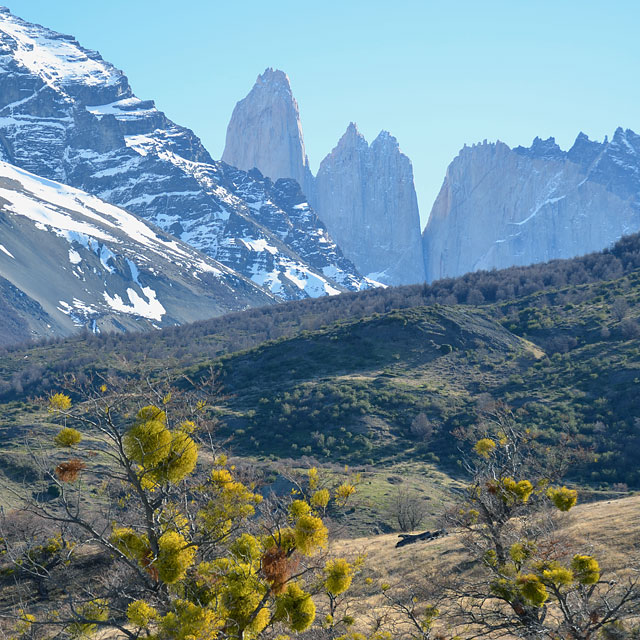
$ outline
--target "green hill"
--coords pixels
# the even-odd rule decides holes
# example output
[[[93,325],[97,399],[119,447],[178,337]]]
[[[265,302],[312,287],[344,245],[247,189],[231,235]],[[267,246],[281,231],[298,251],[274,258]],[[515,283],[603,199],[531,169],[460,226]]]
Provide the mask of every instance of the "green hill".
[[[29,398],[56,388],[62,376],[73,374],[79,383],[96,372],[129,377],[152,376],[164,371],[196,377],[213,366],[228,397],[218,408],[221,432],[234,453],[267,459],[312,456],[324,463],[374,464],[429,463],[453,474],[458,456],[456,430],[477,421],[478,409],[492,399],[505,401],[550,446],[581,446],[593,453],[591,462],[573,470],[574,479],[605,487],[639,487],[640,426],[639,369],[640,236],[624,240],[610,251],[568,261],[468,276],[427,287],[404,287],[271,307],[150,334],[119,336],[82,336],[6,350],[0,354],[0,436],[5,451],[3,464],[18,464],[16,456],[6,454],[30,425],[47,419]],[[441,304],[437,300],[456,302],[477,298],[469,291],[478,291],[484,300],[479,304]]]
[[[440,460],[450,466],[457,460],[457,443],[450,433],[477,420],[477,408],[488,399],[503,400],[518,410],[518,416],[550,444],[561,445],[568,436],[570,445],[592,450],[596,460],[578,471],[582,480],[638,486],[640,479],[636,462],[640,453],[640,399],[637,393],[640,370],[640,347],[637,303],[640,298],[640,275],[634,274],[617,280],[529,296],[516,301],[477,308],[461,307],[418,307],[341,323],[221,358],[216,365],[225,390],[231,397],[223,411],[227,435],[236,434],[235,444],[242,452],[292,456],[303,454],[348,462],[387,462],[411,459]],[[420,413],[429,420],[428,437],[412,424]],[[564,303],[569,292],[575,297],[575,303]]]

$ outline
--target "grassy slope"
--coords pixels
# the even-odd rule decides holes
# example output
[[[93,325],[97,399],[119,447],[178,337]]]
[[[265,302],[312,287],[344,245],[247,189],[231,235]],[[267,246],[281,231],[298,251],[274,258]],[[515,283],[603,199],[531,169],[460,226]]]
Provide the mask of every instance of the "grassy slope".
[[[579,504],[567,514],[562,516],[560,532],[567,534],[576,544],[591,548],[594,555],[606,559],[607,570],[618,571],[628,568],[629,557],[635,555],[640,547],[640,496],[635,495],[626,498]],[[337,554],[362,550],[367,552],[369,566],[376,568],[379,577],[386,580],[401,579],[418,580],[425,567],[429,565],[442,566],[457,563],[464,554],[460,534],[454,533],[432,541],[419,542],[396,549],[395,546],[399,539],[396,533],[371,536],[364,536],[348,540],[336,540],[333,545],[333,550]]]
[[[328,460],[375,464],[417,460],[455,464],[457,452],[451,431],[475,421],[477,403],[487,396],[506,401],[519,410],[522,419],[551,443],[557,443],[566,432],[574,443],[594,450],[599,459],[581,472],[581,479],[601,483],[640,484],[636,461],[640,453],[640,396],[636,393],[640,374],[640,344],[636,334],[640,278],[634,274],[612,282],[584,285],[575,289],[575,304],[555,304],[554,293],[536,294],[513,302],[476,309],[465,307],[418,307],[334,325],[221,358],[217,366],[230,400],[221,411],[238,452],[279,456],[311,455]],[[410,424],[419,412],[424,412],[434,424],[434,434],[427,442],[411,437]],[[627,300],[627,317],[621,321],[612,311],[614,299]]]
[[[314,457],[322,463],[349,463],[365,470],[363,516],[351,532],[380,530],[392,524],[385,510],[398,487],[389,478],[401,477],[407,488],[422,493],[431,520],[457,472],[458,446],[450,432],[475,421],[477,406],[489,396],[507,401],[520,411],[520,418],[553,444],[567,431],[574,442],[594,449],[599,459],[573,478],[609,487],[617,482],[640,487],[637,459],[640,455],[640,396],[637,391],[640,374],[640,344],[637,331],[640,294],[640,274],[635,270],[616,280],[549,289],[510,301],[481,306],[419,306],[337,321],[328,326],[271,341],[237,352],[237,341],[251,325],[209,333],[202,324],[191,348],[200,353],[192,358],[181,354],[189,328],[176,347],[175,336],[182,336],[181,329],[143,337],[150,349],[129,358],[130,338],[69,340],[5,353],[0,356],[0,379],[9,380],[16,370],[71,361],[71,370],[81,375],[98,369],[128,375],[145,375],[164,368],[196,375],[213,362],[230,397],[219,408],[223,426],[221,435],[230,436],[232,453],[266,463],[271,459]],[[27,465],[23,441],[32,425],[48,421],[46,415],[28,396],[55,387],[56,370],[54,365],[38,383],[9,395],[0,406],[0,471],[15,479]],[[411,434],[411,422],[422,411],[434,427],[432,437],[424,440]],[[295,319],[286,309],[282,320],[291,334]],[[622,299],[627,305],[624,319],[615,312],[614,304]],[[228,352],[214,361],[210,355]]]
[[[440,464],[440,469],[455,475],[458,452],[451,431],[475,421],[478,402],[488,396],[506,400],[521,411],[522,419],[542,433],[551,443],[558,441],[561,432],[568,431],[574,442],[594,448],[600,459],[582,472],[579,479],[600,483],[627,482],[631,487],[640,484],[636,460],[640,452],[640,398],[636,392],[640,371],[640,347],[637,337],[629,336],[625,323],[637,323],[640,277],[635,272],[615,281],[571,287],[572,304],[566,304],[567,289],[534,294],[514,301],[477,308],[437,306],[402,309],[355,320],[340,321],[322,329],[272,341],[246,351],[226,355],[214,362],[229,398],[219,409],[223,424],[222,435],[231,436],[233,453],[264,458],[312,456],[322,461],[375,466]],[[0,465],[10,474],[21,466],[21,443],[29,426],[47,419],[35,404],[23,399],[0,404]],[[98,354],[104,369],[139,374],[159,369],[161,362],[176,371],[185,370],[162,349],[164,334],[158,333],[158,358],[133,366],[119,350],[105,350]],[[76,355],[72,341],[6,354],[2,361],[7,368],[20,359],[33,362]],[[427,414],[435,430],[427,441],[411,436],[410,425],[419,411]],[[615,299],[627,300],[627,318],[621,321],[612,311]],[[79,362],[78,371],[91,371],[94,362],[87,351]],[[212,362],[202,357],[187,373],[196,374]],[[210,335],[209,342],[224,342],[224,336]],[[391,497],[382,493],[382,504]],[[79,341],[88,350],[90,342]]]
[[[223,358],[218,364],[220,379],[231,397],[224,411],[230,431],[242,430],[237,443],[242,451],[258,450],[280,456],[306,454],[359,463],[395,462],[414,459],[416,446],[424,448],[422,444],[407,441],[410,425],[416,414],[422,410],[438,425],[454,426],[456,418],[473,401],[472,397],[489,378],[494,385],[520,362],[529,365],[537,359],[535,350],[487,316],[486,312],[462,307],[419,307],[334,325],[322,330],[279,341],[242,353]],[[467,366],[468,354],[481,351],[491,371],[477,371]],[[434,441],[451,441],[448,433],[441,427]]]
[[[428,586],[428,575],[432,573],[445,575],[462,573],[462,577],[470,575],[474,568],[468,562],[460,534],[453,532],[447,536],[426,542],[419,542],[397,549],[398,534],[365,536],[348,540],[337,540],[333,543],[331,551],[337,555],[353,556],[357,553],[365,553],[367,557],[366,572],[377,584],[386,583],[392,586],[401,585],[413,585],[418,592],[421,586]],[[556,539],[570,539],[577,549],[586,550],[597,557],[603,570],[603,578],[612,579],[614,573],[623,577],[638,560],[638,549],[640,545],[640,495],[626,498],[578,505],[568,513],[561,516],[559,522],[560,526]],[[358,620],[374,619],[373,613],[381,614],[385,612],[384,601],[375,589],[365,593],[352,610]]]

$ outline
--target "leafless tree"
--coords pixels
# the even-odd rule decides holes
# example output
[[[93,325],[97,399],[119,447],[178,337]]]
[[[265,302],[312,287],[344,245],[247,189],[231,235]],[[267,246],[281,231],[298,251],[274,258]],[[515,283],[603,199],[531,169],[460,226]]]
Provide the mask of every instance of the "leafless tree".
[[[426,508],[424,502],[418,494],[403,487],[399,487],[390,499],[389,507],[390,513],[397,524],[400,531],[404,532],[416,530],[422,523],[426,514]]]

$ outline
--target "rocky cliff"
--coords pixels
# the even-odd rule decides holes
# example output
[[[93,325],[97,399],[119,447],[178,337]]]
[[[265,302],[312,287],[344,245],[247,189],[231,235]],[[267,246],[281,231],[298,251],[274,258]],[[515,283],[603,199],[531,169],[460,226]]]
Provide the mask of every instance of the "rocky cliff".
[[[305,150],[303,135],[298,106],[291,89],[289,79],[283,71],[267,68],[263,74],[259,75],[250,93],[235,106],[227,129],[226,142],[222,158],[224,162],[246,171],[257,168],[266,176],[274,180],[281,178],[292,178],[298,182],[305,194],[309,195],[313,187],[313,179]]]
[[[383,130],[370,146],[352,122],[337,145],[321,164],[316,178],[315,199],[314,204],[322,219],[349,259],[364,273],[375,280],[388,284],[410,284],[424,281],[420,235],[420,220],[410,160],[400,150],[396,139]]]
[[[24,21],[0,7],[0,158],[38,175],[72,185],[141,216],[264,287],[281,299],[294,299],[360,289],[372,286],[343,255],[293,183],[275,183],[214,161],[193,132],[170,121],[152,102],[136,98],[123,73],[102,59],[98,53],[83,48],[72,38]]]
[[[530,264],[557,258],[569,258],[605,248],[622,236],[640,230],[640,137],[631,131],[618,129],[611,141],[593,142],[581,133],[568,153],[561,150],[552,138],[545,140],[535,139],[531,147],[511,148],[500,142],[493,144],[484,143],[464,148],[449,166],[440,192],[434,204],[423,238],[426,276],[429,281],[477,270]]]
[[[323,160],[315,180],[310,171],[305,151],[299,112],[286,73],[268,68],[258,79],[249,94],[236,105],[228,128],[223,160],[244,170],[255,167],[270,178],[287,177],[297,181],[340,248],[361,272],[385,284],[405,284],[424,281],[419,215],[410,160],[399,150],[396,139],[384,132],[369,146],[352,123],[335,149]]]

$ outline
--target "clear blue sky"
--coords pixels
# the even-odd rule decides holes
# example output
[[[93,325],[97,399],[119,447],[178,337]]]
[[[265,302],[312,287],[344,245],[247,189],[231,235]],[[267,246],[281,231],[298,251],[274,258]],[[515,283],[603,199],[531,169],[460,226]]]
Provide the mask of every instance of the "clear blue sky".
[[[249,91],[257,75],[269,65],[287,71],[300,107],[307,150],[314,171],[353,120],[370,142],[382,128],[391,131],[413,163],[422,217],[425,221],[449,163],[465,143],[499,139],[512,146],[530,143],[534,136],[554,136],[563,148],[570,146],[580,130],[599,140],[619,126],[640,131],[640,3],[636,0],[323,0],[242,0],[170,0],[4,0],[12,11],[24,18],[76,36],[84,46],[99,50],[104,57],[126,72],[137,96],[151,99],[175,121],[196,131],[215,158],[222,155],[227,123],[235,103]]]

